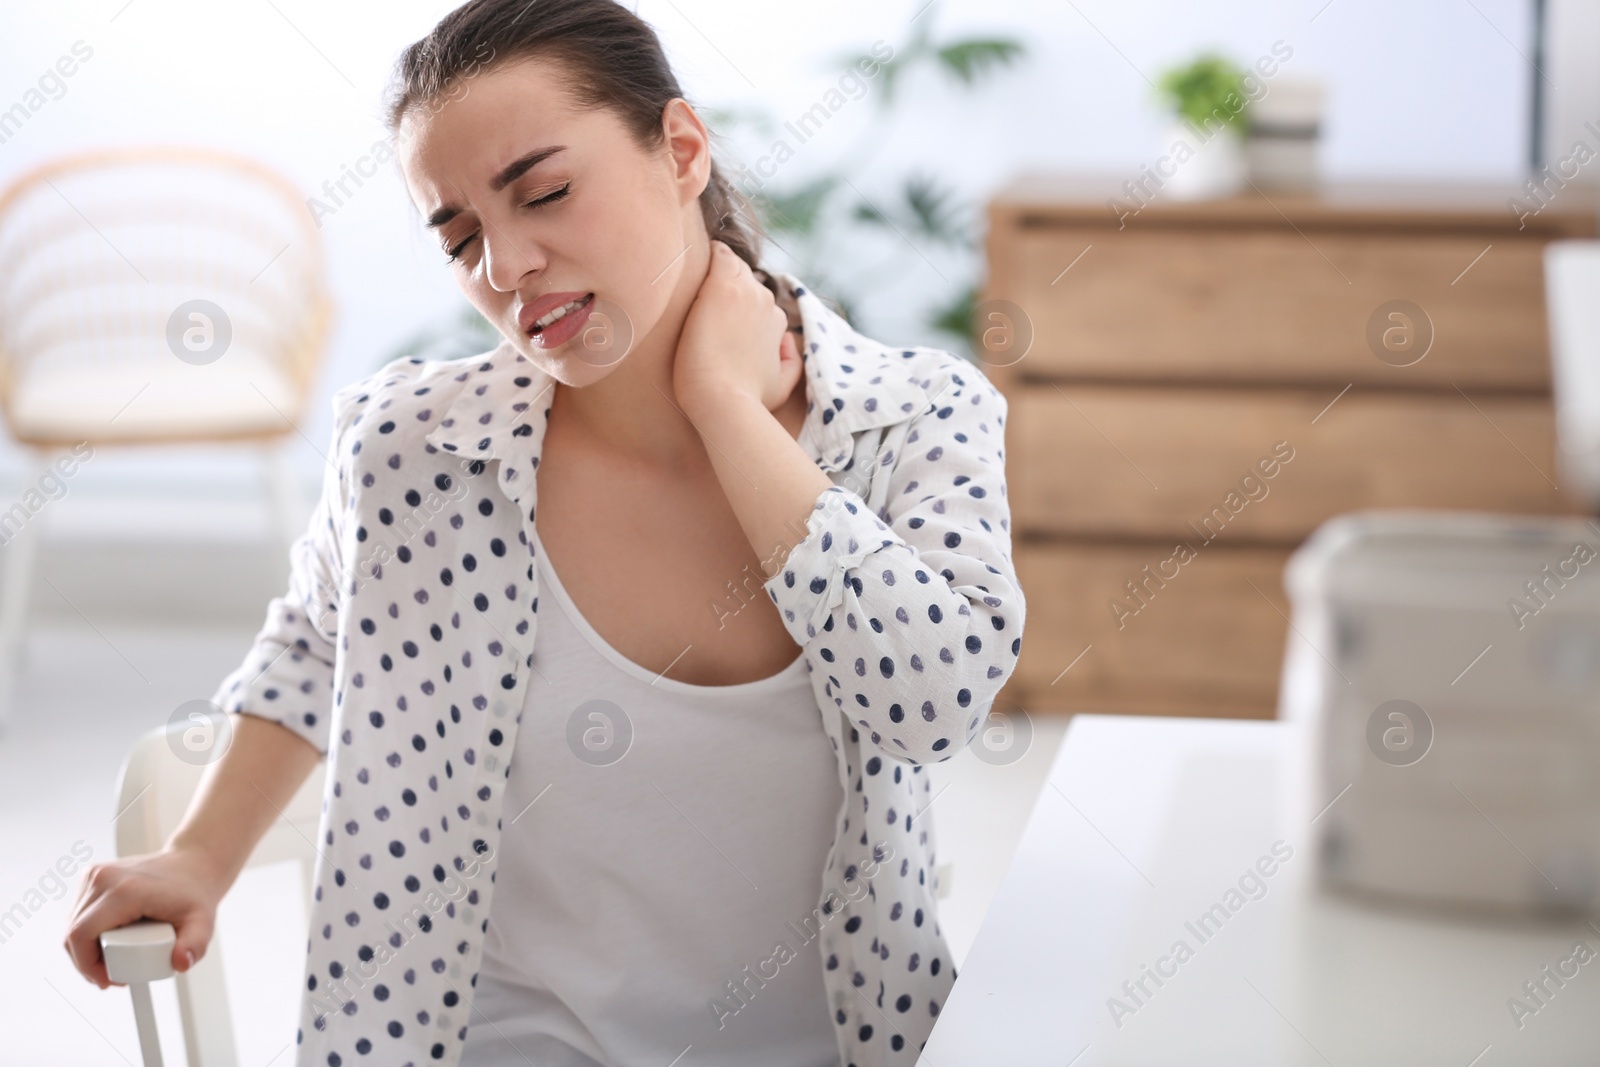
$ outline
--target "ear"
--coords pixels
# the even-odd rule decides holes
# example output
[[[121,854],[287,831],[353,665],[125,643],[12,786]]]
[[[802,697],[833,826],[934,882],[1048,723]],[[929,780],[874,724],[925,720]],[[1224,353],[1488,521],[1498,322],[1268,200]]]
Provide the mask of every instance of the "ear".
[[[710,180],[711,157],[710,134],[697,114],[684,98],[678,97],[669,101],[663,109],[663,132],[667,149],[673,165],[673,180],[678,187],[680,203],[685,205],[698,199]]]

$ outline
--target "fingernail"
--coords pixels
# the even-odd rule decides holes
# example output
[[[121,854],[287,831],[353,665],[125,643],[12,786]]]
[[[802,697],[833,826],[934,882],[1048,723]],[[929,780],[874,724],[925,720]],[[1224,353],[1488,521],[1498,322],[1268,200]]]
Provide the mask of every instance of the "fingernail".
[[[193,948],[186,950],[185,956],[187,961],[185,970],[192,968],[195,962],[195,954]]]

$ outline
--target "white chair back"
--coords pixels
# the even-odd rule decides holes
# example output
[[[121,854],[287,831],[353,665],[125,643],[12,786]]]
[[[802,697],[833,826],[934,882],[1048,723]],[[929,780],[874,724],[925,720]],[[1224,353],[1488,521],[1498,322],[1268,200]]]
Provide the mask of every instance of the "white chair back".
[[[190,733],[207,727],[179,724],[155,728],[139,738],[123,764],[116,792],[116,850],[119,857],[158,851],[179,824],[199,784],[205,766],[187,761],[179,754],[189,749],[210,747],[209,739]],[[185,1046],[190,1067],[237,1067],[238,1059],[222,964],[220,931],[216,931],[205,955],[189,971],[175,975]],[[249,857],[246,867],[289,860],[300,861],[305,899],[309,908],[326,766],[320,762]],[[153,1048],[154,1034],[140,1034],[146,1049]],[[141,1013],[141,1032],[149,1024]]]

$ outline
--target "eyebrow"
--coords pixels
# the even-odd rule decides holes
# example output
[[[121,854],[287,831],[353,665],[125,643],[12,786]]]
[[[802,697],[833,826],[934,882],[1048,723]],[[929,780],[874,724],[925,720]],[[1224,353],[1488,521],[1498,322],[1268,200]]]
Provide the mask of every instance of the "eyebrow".
[[[489,182],[491,190],[497,192],[503,189],[542,161],[566,149],[564,144],[537,149],[520,157],[506,167]],[[445,205],[434,212],[427,218],[427,228],[436,228],[445,224],[461,213],[462,208],[455,205]]]

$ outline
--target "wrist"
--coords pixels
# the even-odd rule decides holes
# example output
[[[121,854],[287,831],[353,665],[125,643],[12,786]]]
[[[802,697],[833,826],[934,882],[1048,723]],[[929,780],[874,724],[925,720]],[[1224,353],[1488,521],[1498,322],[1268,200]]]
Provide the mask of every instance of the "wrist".
[[[243,857],[236,863],[230,863],[215,847],[175,834],[163,847],[161,851],[179,862],[191,872],[196,882],[203,886],[208,896],[220,901],[236,878],[243,865]]]
[[[758,398],[732,387],[721,387],[713,390],[705,390],[685,398],[682,406],[685,414],[696,427],[701,429],[725,420],[731,415],[756,410],[770,414]]]

